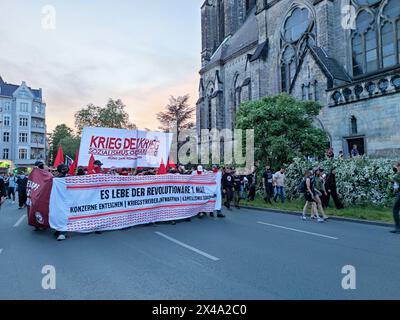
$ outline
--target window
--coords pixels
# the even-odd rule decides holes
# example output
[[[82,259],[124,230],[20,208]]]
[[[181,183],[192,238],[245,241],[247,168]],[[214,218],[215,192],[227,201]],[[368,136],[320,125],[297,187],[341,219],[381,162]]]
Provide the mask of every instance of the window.
[[[19,143],[27,143],[28,141],[28,133],[19,133]]]
[[[208,103],[208,129],[211,130],[212,128],[212,105],[211,98],[209,98]]]
[[[357,118],[354,116],[352,116],[351,119],[351,134],[355,135],[358,134],[358,129]]]
[[[306,48],[307,44],[312,45],[314,44],[314,40],[315,35],[314,30],[314,24],[308,9],[305,8],[296,7],[290,11],[285,21],[281,35],[281,41],[282,45],[281,50],[281,92],[290,92],[290,89],[295,76],[300,57]],[[306,100],[308,96],[308,92],[306,93]]]
[[[353,74],[356,76],[364,74],[364,73],[376,70],[378,67],[377,44],[376,30],[372,26],[373,21],[374,23],[374,18],[371,14],[364,10],[359,13],[356,20],[356,30],[353,36],[352,44],[353,52]]]
[[[24,117],[20,117],[19,122],[19,126],[22,127],[28,127],[28,118]]]
[[[3,135],[3,142],[8,143],[10,140],[10,133],[8,132],[4,132]]]
[[[295,51],[292,46],[288,46],[285,50],[282,57],[281,66],[281,73],[282,91],[285,92],[289,92],[290,86],[295,75],[296,67]]]
[[[394,36],[394,31],[393,24],[389,22],[386,22],[383,26],[381,30],[382,44],[382,51],[383,67],[385,68],[396,64],[397,62],[396,54],[395,43],[393,40]]]
[[[11,106],[10,102],[5,102],[4,105],[4,111],[6,112],[10,111]]]
[[[28,103],[20,103],[20,112],[28,112]]]
[[[357,0],[356,3],[365,7],[373,5],[372,10],[361,10],[356,19],[356,29],[353,33],[352,38],[352,43],[353,75],[358,76],[384,68],[388,68],[400,63],[400,6],[398,0],[389,0],[385,1],[373,0]]]
[[[26,160],[28,156],[28,152],[27,149],[19,149],[19,159],[22,160]]]
[[[4,160],[8,160],[9,158],[9,149],[3,149],[3,158]]]
[[[4,127],[10,127],[11,119],[10,121],[10,116],[4,116]]]
[[[292,13],[286,21],[284,28],[284,37],[286,41],[291,42],[299,40],[306,31],[309,25],[309,11],[305,8],[297,8],[292,11]]]

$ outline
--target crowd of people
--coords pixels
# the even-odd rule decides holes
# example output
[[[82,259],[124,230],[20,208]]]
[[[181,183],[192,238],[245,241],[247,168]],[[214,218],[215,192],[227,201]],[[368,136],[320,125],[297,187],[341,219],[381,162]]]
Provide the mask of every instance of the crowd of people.
[[[241,200],[254,201],[258,187],[262,186],[265,202],[271,204],[279,199],[284,204],[286,200],[286,193],[285,189],[286,181],[285,168],[281,167],[279,171],[275,172],[267,165],[262,175],[262,181],[258,183],[256,168],[249,174],[241,174],[232,167],[219,168],[216,164],[207,169],[200,165],[189,169],[182,165],[167,168],[166,174],[199,175],[209,172],[217,173],[221,171],[221,192],[224,206],[231,212],[232,205],[239,210]],[[310,217],[322,223],[329,219],[325,211],[330,206],[331,197],[338,211],[344,208],[337,191],[336,176],[334,167],[326,174],[324,168],[309,168],[304,174],[297,191],[304,195],[305,204],[303,210],[302,219],[307,220],[307,211],[311,209]],[[28,178],[25,173],[15,174],[11,173],[0,176],[0,207],[8,198],[14,205],[18,193],[18,205],[20,210],[26,207]],[[112,167],[108,170],[103,170],[101,161],[96,160],[92,169],[79,167],[71,174],[81,176],[95,174],[102,174],[128,176],[142,176],[159,174],[158,169],[150,168],[139,168],[133,169]],[[393,213],[395,224],[395,229],[392,233],[400,233],[400,219],[399,215],[400,207],[400,162],[394,169],[394,189],[397,195]],[[66,178],[71,172],[67,165],[61,164],[55,169],[48,168],[41,160],[34,164],[37,168],[51,172],[55,178]],[[57,240],[61,241],[66,239],[65,233],[56,232]],[[200,212],[197,217],[202,218],[208,214],[214,218],[214,212]],[[217,208],[217,218],[226,218],[221,209]],[[173,220],[172,225],[177,223]],[[191,221],[190,217],[187,221]]]

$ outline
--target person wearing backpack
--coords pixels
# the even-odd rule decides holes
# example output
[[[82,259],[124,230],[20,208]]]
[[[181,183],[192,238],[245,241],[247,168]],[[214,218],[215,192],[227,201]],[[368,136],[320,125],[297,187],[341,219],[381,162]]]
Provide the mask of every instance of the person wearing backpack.
[[[299,190],[305,190],[304,195],[306,203],[303,209],[302,220],[306,221],[307,220],[306,213],[307,215],[307,210],[311,205],[311,218],[312,218],[316,217],[318,222],[320,222],[321,223],[325,221],[319,216],[317,208],[317,201],[315,195],[315,181],[312,177],[313,175],[312,171],[308,170],[307,170],[304,175],[304,179],[300,185]]]

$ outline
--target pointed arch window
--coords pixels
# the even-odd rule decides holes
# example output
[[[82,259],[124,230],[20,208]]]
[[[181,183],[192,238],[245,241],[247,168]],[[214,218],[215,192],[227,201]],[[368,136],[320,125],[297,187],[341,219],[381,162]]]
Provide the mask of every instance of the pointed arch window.
[[[282,91],[285,92],[289,92],[290,86],[293,80],[295,75],[296,67],[295,51],[292,46],[287,46],[284,52],[283,53],[281,63],[281,81]]]
[[[310,12],[306,7],[296,6],[290,10],[285,20],[281,34],[281,75],[281,92],[289,92],[294,79],[299,61],[307,45],[314,45],[314,21]]]
[[[356,20],[356,30],[353,34],[352,46],[353,54],[353,74],[356,76],[364,74],[364,73],[374,71],[378,69],[377,33],[373,26],[374,18],[370,13],[364,10],[359,13]]]
[[[208,100],[208,129],[211,130],[212,128],[212,102],[210,97]]]
[[[392,67],[400,63],[400,9],[399,0],[356,0],[355,2],[362,8],[356,19],[356,29],[352,35],[352,49],[353,71],[353,76],[359,76],[385,68]]]

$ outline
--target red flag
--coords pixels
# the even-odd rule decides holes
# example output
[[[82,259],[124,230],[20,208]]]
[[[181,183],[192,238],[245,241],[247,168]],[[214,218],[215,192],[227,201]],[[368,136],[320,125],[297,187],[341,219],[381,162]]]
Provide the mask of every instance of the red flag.
[[[76,158],[72,165],[70,166],[68,174],[72,176],[75,176],[76,174],[76,170],[78,165],[79,153],[79,149],[76,153]]]
[[[89,175],[91,174],[95,174],[94,165],[95,160],[93,154],[92,154],[89,161],[88,168],[87,170]]]
[[[172,155],[170,155],[169,160],[167,165],[167,169],[168,171],[171,167],[175,170],[177,170],[177,167],[174,162]]]
[[[62,148],[61,143],[59,146],[57,155],[53,166],[56,167],[60,165],[60,164],[64,164],[64,157]]]
[[[158,170],[158,175],[163,175],[167,174],[167,171],[163,161],[163,160],[162,158],[160,166]]]

